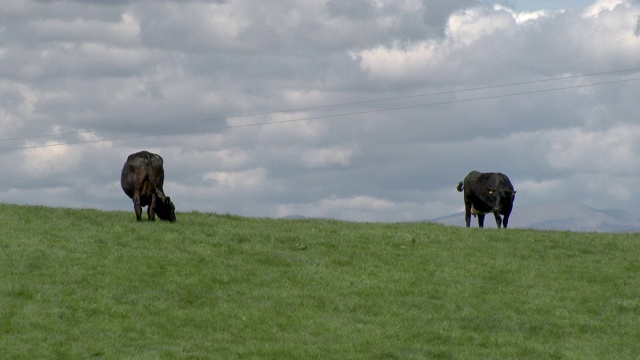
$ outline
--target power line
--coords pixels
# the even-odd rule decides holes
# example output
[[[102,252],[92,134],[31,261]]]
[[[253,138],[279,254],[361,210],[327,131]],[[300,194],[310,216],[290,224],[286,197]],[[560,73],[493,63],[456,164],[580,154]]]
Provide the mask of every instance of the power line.
[[[230,126],[218,129],[216,130],[270,125],[286,123],[337,117],[361,115],[381,112],[401,110],[417,108],[460,103],[511,97],[548,92],[581,88],[627,82],[636,81],[640,80],[640,77],[596,83],[578,85],[555,88],[539,90],[534,90],[522,92],[507,94],[487,96],[465,99],[461,99],[424,104],[379,109],[369,110],[365,110],[356,112],[344,113],[294,119],[274,121],[267,123],[258,123]]]
[[[454,90],[408,95],[396,97],[382,98],[342,103],[300,108],[296,108],[285,110],[272,111],[230,116],[225,118],[237,118],[259,116],[281,113],[315,110],[326,108],[347,106],[389,101],[402,100],[414,98],[435,96],[485,90],[524,85],[571,79],[596,76],[616,74],[616,73],[635,72],[640,71],[640,67],[628,69],[579,75],[571,75],[560,77],[520,82],[486,86]]]
[[[212,130],[221,130],[272,125],[297,122],[368,114],[443,105],[495,99],[574,89],[636,81],[640,80],[640,77],[585,84],[512,93],[508,94],[495,95],[445,101],[423,104],[350,112],[274,121],[266,123],[255,123],[223,126]],[[567,79],[635,71],[640,71],[640,67],[635,69],[620,70],[583,75],[578,75],[499,85],[495,85],[482,87],[421,94],[337,104],[294,109],[238,115],[234,115],[206,120],[206,121],[259,116],[272,114],[314,110],[324,108],[336,107],[405,99],[474,91],[554,81]],[[0,148],[1,151],[19,150],[92,143],[158,136],[159,135],[131,135],[127,136],[98,139],[25,146],[9,148]],[[9,141],[82,134],[97,132],[94,130],[74,132],[7,139],[0,139],[0,141]],[[157,126],[201,122],[205,120],[192,120],[188,121],[175,122],[153,125]]]
[[[176,121],[154,124],[154,127],[210,121],[260,116],[323,109],[384,102],[434,96],[494,89],[524,85],[528,85],[555,81],[589,77],[634,72],[640,71],[640,68],[631,68],[626,69],[578,75],[571,75],[552,78],[528,81],[461,89],[427,93],[416,94],[394,97],[372,99],[350,102],[290,109],[260,112],[246,114],[232,115],[204,120],[196,120]],[[94,133],[100,130],[83,130],[63,133],[47,134],[0,139],[1,142],[36,139],[66,136]],[[149,125],[132,125],[119,129],[126,129],[143,128]]]

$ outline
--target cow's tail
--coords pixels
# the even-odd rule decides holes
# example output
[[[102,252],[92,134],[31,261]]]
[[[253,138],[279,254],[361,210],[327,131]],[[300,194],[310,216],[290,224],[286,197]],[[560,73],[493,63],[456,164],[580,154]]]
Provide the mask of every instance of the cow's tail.
[[[460,181],[457,186],[457,191],[462,192],[464,189],[464,185],[462,181]]]
[[[154,192],[159,199],[160,199],[164,204],[166,197],[162,189],[157,187],[156,182],[155,173],[154,175],[152,159],[153,155],[148,152],[146,152],[147,166],[147,171],[149,175],[149,179],[153,186]]]
[[[153,170],[151,155],[149,152],[145,151],[146,158],[147,172],[149,179],[153,186],[154,191],[157,195],[158,190],[156,186],[156,180],[154,175]]]

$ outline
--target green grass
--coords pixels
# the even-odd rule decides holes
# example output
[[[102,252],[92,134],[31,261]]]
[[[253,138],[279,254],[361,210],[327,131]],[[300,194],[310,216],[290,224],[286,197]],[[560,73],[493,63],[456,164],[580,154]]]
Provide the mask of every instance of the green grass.
[[[178,214],[178,223],[136,223],[133,212],[104,212],[93,210],[18,206],[0,204],[0,352],[2,359],[603,359],[634,359],[640,354],[640,235],[455,228],[423,223],[371,224],[318,220],[272,220],[192,212]]]

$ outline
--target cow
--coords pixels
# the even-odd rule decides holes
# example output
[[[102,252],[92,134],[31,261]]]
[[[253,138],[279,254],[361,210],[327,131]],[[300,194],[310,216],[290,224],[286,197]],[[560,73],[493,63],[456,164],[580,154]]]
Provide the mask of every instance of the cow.
[[[147,206],[148,221],[154,221],[156,213],[161,220],[176,222],[175,207],[169,197],[164,194],[163,187],[164,177],[163,160],[161,156],[145,151],[141,151],[136,153],[129,155],[122,169],[121,176],[121,186],[126,195],[133,200],[134,207],[137,221],[141,221],[142,207]]]
[[[477,216],[480,229],[484,227],[484,218],[486,213],[493,212],[498,229],[503,225],[506,230],[510,214],[511,213],[516,192],[507,176],[501,173],[481,173],[477,171],[472,171],[465,177],[464,181],[459,182],[457,189],[460,192],[464,191],[465,215],[466,226],[470,228],[471,220],[471,215]],[[500,215],[505,216],[502,220]]]

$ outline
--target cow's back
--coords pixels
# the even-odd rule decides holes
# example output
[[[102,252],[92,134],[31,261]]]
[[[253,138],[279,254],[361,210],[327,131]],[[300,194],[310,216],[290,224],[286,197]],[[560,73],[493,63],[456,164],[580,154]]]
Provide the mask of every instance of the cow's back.
[[[515,193],[515,190],[507,175],[501,173],[497,173],[496,175],[499,179],[500,186],[502,186],[509,190],[510,191]]]
[[[463,184],[464,182],[464,192],[465,196],[469,196],[475,192],[477,188],[484,186],[484,183],[486,183],[486,179],[482,179],[484,174],[477,171],[471,171],[464,179]]]
[[[159,155],[151,153],[147,151],[140,151],[140,152],[129,155],[122,169],[121,176],[121,186],[127,196],[133,200],[137,221],[141,220],[142,207],[148,206],[147,211],[150,221],[154,220],[156,213],[161,220],[176,221],[175,212],[175,207],[169,196],[164,195],[163,187],[164,178],[163,159]]]
[[[164,180],[164,175],[163,160],[161,156],[156,154],[149,153],[150,163],[150,171],[152,171],[151,176],[155,184],[156,188],[162,191]]]
[[[164,179],[163,160],[159,155],[151,153],[147,151],[142,151],[129,155],[123,167],[121,174],[121,185],[124,192],[132,199],[137,189],[139,191],[141,198],[150,197],[158,188],[161,192]]]

